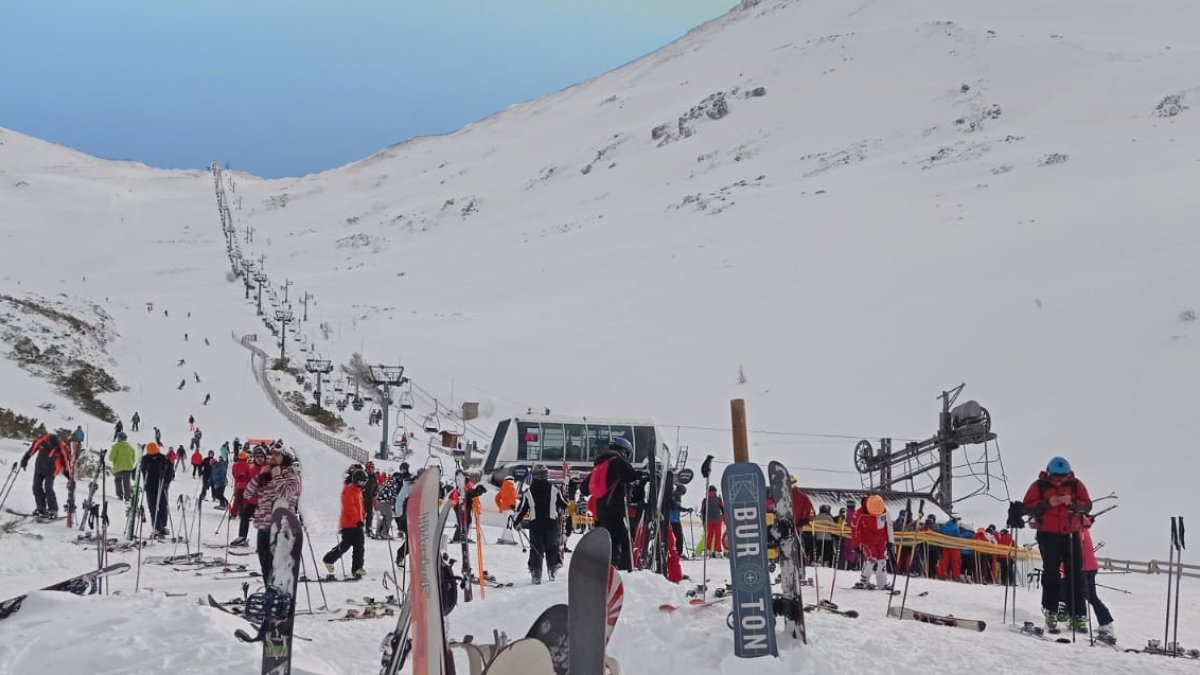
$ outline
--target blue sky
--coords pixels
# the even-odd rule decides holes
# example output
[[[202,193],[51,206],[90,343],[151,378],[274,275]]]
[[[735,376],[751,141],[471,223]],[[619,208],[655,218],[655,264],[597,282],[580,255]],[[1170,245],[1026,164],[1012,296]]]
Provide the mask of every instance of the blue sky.
[[[700,23],[725,13],[737,0],[106,0],[11,0],[0,14],[0,61],[5,69],[0,97],[0,126],[110,159],[135,159],[156,167],[205,167],[213,158],[261,176],[301,175],[337,167],[415,135],[447,132],[515,103],[555,91],[623,64],[672,41]]]

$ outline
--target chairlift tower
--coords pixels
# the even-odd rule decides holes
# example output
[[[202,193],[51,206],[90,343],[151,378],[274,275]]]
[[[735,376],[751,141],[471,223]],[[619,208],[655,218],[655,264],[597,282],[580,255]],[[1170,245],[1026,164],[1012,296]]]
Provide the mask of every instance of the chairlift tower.
[[[954,406],[966,384],[961,384],[952,390],[944,391],[937,397],[942,403],[937,432],[925,441],[907,443],[901,451],[893,451],[891,438],[881,438],[879,450],[875,449],[868,440],[859,441],[854,448],[854,460],[857,471],[864,476],[864,486],[871,490],[895,491],[901,483],[908,483],[907,491],[912,491],[912,481],[919,476],[936,472],[928,493],[930,499],[948,513],[953,513],[953,452],[962,446],[990,442],[998,437],[990,431],[991,419],[989,412],[973,400]]]
[[[326,359],[319,359],[311,358],[307,360],[305,368],[309,372],[315,374],[316,382],[316,390],[315,397],[317,406],[322,408],[322,382],[323,376],[329,374],[333,369],[331,361]]]
[[[280,357],[281,361],[286,359],[286,342],[287,334],[286,332],[288,323],[293,322],[293,311],[284,309],[274,311],[275,319],[282,324],[281,335],[281,353]]]
[[[261,316],[263,314],[262,309],[262,289],[263,285],[268,279],[267,275],[260,271],[254,274],[254,279],[257,284],[257,315]]]
[[[377,458],[385,460],[389,458],[388,436],[389,407],[391,400],[391,388],[401,386],[406,380],[403,366],[371,365],[369,369],[369,376],[372,384],[382,389],[383,394],[382,437]]]

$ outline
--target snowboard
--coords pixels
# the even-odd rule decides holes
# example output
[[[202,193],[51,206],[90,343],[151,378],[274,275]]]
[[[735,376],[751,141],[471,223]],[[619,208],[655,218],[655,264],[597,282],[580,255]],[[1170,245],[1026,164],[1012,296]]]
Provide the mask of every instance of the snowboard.
[[[413,659],[413,672],[434,675],[444,675],[449,657],[445,639],[439,571],[441,535],[451,511],[450,501],[446,499],[440,511],[437,504],[440,484],[440,469],[431,466],[418,478],[408,499],[407,526],[409,545],[410,588],[401,609],[396,628],[384,637],[381,675],[397,675],[411,651]]]
[[[568,640],[569,612],[568,605],[559,603],[547,608],[535,621],[525,637],[540,640],[547,648],[551,657],[553,672],[557,675],[567,675],[569,664],[569,649]]]
[[[981,632],[986,629],[986,623],[980,620],[962,619],[949,615],[943,616],[914,610],[907,608],[894,607],[888,610],[888,616],[908,620],[914,620],[925,623],[966,629]]]
[[[262,675],[289,675],[291,666],[292,630],[294,621],[297,585],[300,576],[303,536],[301,523],[295,513],[284,507],[276,507],[272,513],[272,524],[270,534],[270,544],[272,551],[272,569],[264,591],[263,608],[263,622],[258,628],[258,634],[252,637],[242,630],[235,631],[235,636],[244,642],[263,642]]]
[[[92,570],[88,572],[44,587],[39,590],[48,591],[68,592],[78,595],[90,595],[98,592],[100,579],[128,571],[131,566],[127,563],[117,563],[98,570]],[[0,619],[4,619],[19,611],[28,593],[0,602]]]
[[[568,626],[569,672],[573,675],[604,675],[605,636],[608,630],[608,592],[607,585],[612,552],[611,541],[608,531],[602,528],[596,528],[584,535],[573,552],[568,575]]]
[[[722,476],[722,492],[725,497],[726,528],[730,541],[729,559],[733,586],[733,602],[732,623],[735,634],[734,651],[739,658],[755,658],[765,656],[778,656],[767,554],[766,503],[767,492],[760,466],[747,462],[728,465]]]
[[[624,594],[623,582],[616,568],[610,564],[608,568],[607,591],[606,605],[607,611],[606,624],[604,640],[605,648],[608,645],[619,618],[623,606]]]
[[[806,625],[803,611],[802,582],[804,565],[802,549],[794,526],[793,507],[788,469],[780,462],[772,461],[767,468],[770,479],[770,491],[774,498],[776,519],[775,526],[778,535],[780,558],[782,594],[792,602],[784,603],[795,610],[785,613],[785,619],[792,624],[789,635],[807,645]]]
[[[484,675],[549,675],[555,672],[551,660],[550,654],[544,643],[536,639],[524,638],[515,641],[499,650],[492,659],[484,671]]]

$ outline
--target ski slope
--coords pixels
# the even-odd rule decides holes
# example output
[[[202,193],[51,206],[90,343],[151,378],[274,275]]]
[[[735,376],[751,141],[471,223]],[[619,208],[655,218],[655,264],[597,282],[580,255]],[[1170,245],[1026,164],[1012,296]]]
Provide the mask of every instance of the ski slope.
[[[728,460],[728,398],[747,399],[751,429],[838,435],[842,438],[752,433],[752,459],[786,461],[809,486],[857,485],[850,454],[857,437],[925,438],[936,428],[936,393],[960,383],[993,414],[1014,499],[1053,454],[1066,454],[1095,495],[1118,491],[1121,505],[1096,528],[1110,555],[1148,560],[1166,549],[1166,515],[1188,512],[1197,353],[1200,275],[1194,214],[1198,11],[1178,0],[1037,3],[930,0],[914,4],[750,1],[651,56],[554,95],[517,106],[444,137],[415,139],[321,175],[270,181],[235,173],[228,191],[243,253],[264,260],[272,289],[290,279],[292,296],[314,294],[303,341],[337,364],[359,351],[371,362],[404,363],[411,378],[446,404],[480,400],[483,427],[533,406],[568,414],[653,417],[672,444]],[[267,402],[237,336],[267,333],[229,268],[208,171],[162,171],[131,162],[108,162],[0,129],[0,286],[5,294],[62,303],[81,315],[99,307],[113,339],[86,353],[128,389],[101,397],[125,419],[138,410],[145,426],[130,439],[144,444],[158,425],[167,443],[187,445],[187,416],[195,414],[208,450],[233,437],[280,436],[296,447],[305,468],[302,511],[318,556],[334,543],[344,457],[309,441]],[[610,649],[629,672],[928,672],[930,664],[1003,673],[1083,667],[1096,672],[1181,672],[1195,664],[1033,641],[1001,627],[1003,589],[914,581],[911,607],[988,621],[984,635],[883,619],[885,598],[837,589],[834,600],[864,617],[810,616],[810,648],[786,647],[782,659],[740,663],[717,607],[659,613],[658,604],[683,601],[683,589],[640,573],[628,577],[625,609]],[[258,649],[232,640],[241,621],[195,605],[206,594],[236,597],[242,583],[150,567],[112,579],[113,596],[85,599],[38,593],[0,630],[0,672],[255,673]],[[544,607],[565,599],[565,582],[529,587],[519,549],[489,546],[488,568],[516,586],[454,610],[449,635],[521,634]],[[78,573],[95,561],[60,523],[0,537],[0,596],[8,597]],[[317,616],[298,618],[297,670],[309,673],[372,673],[389,620],[333,624]],[[88,417],[47,383],[0,358],[0,405],[57,426],[83,425],[95,447],[105,447],[112,427]],[[1127,647],[1162,634],[1163,577],[1101,577],[1133,594],[1105,593]],[[369,541],[367,581],[327,587],[328,605],[344,610],[347,597],[378,596],[389,557],[383,542]],[[0,353],[9,354],[12,336],[71,332],[31,315],[6,321]],[[1005,505],[982,498],[961,504],[969,522],[1001,522]],[[1195,647],[1196,603],[1181,608],[1181,642]],[[347,416],[363,446],[377,441],[364,412]],[[218,511],[204,508],[201,523],[206,541],[219,544]],[[7,505],[32,508],[27,472]],[[2,440],[0,464],[9,466],[26,444]],[[1036,618],[1036,600],[1022,590],[1018,617]],[[198,482],[181,475],[171,497],[198,492]],[[714,584],[728,576],[720,560],[708,570]],[[136,584],[188,597],[132,592]]]

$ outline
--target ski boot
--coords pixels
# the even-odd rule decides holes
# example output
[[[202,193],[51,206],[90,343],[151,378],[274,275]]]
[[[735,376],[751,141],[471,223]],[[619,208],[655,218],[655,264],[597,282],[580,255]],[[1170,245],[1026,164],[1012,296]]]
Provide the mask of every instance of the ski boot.
[[[862,590],[873,590],[874,586],[866,581],[860,581],[853,584],[852,588]]]
[[[1083,615],[1078,615],[1070,618],[1069,625],[1072,630],[1076,632],[1088,633],[1087,617]]]
[[[541,579],[541,575],[539,571],[534,570],[530,570],[531,580],[534,585],[540,585],[542,580]]]
[[[248,540],[244,537],[240,537],[230,542],[229,547],[244,547],[248,546]]]
[[[364,578],[367,574],[365,569],[360,568],[353,571],[352,573],[355,578],[360,579]]]
[[[548,577],[549,581],[554,581],[556,577],[557,572],[561,567],[561,565],[556,565],[548,568]],[[492,579],[488,581],[493,581]]]
[[[1111,622],[1107,624],[1099,626],[1096,633],[1096,640],[1111,645],[1115,645],[1117,641],[1115,634],[1115,628]]]
[[[1058,627],[1059,621],[1057,614],[1054,612],[1043,609],[1045,627],[1046,631],[1052,633],[1056,633],[1060,632]]]
[[[336,567],[331,563],[325,563],[325,570],[328,576],[334,576]]]

